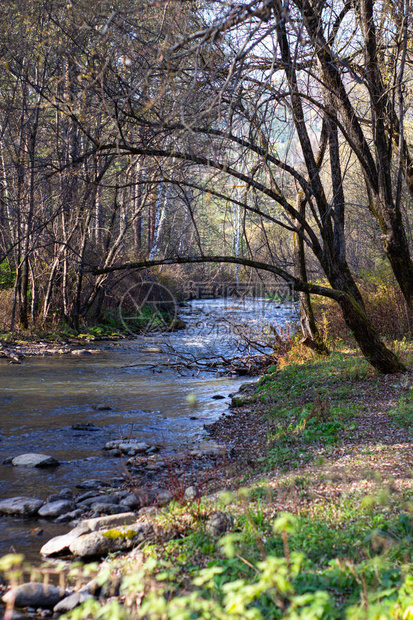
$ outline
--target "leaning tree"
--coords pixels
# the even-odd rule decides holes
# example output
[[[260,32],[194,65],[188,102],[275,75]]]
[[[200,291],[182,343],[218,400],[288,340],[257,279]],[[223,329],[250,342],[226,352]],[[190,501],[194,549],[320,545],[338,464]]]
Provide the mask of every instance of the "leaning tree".
[[[201,27],[189,33],[169,32],[160,46],[157,58],[142,76],[134,74],[134,63],[138,61],[132,44],[128,51],[129,73],[118,87],[112,76],[120,74],[116,63],[105,65],[108,88],[103,87],[106,105],[116,112],[117,132],[115,138],[98,145],[100,153],[115,151],[143,156],[157,162],[163,170],[167,161],[186,162],[188,175],[180,183],[241,206],[247,218],[257,218],[278,230],[296,234],[329,282],[324,286],[314,284],[274,261],[265,263],[252,253],[243,257],[207,255],[200,248],[197,256],[179,256],[175,253],[154,261],[131,261],[109,267],[93,266],[94,273],[106,273],[111,270],[143,267],[163,263],[234,262],[269,271],[293,284],[297,291],[325,295],[339,303],[346,322],[366,357],[374,367],[383,372],[397,372],[404,367],[381,341],[367,315],[363,299],[346,259],[345,215],[346,211],[346,176],[343,167],[341,141],[345,141],[362,164],[373,212],[380,216],[385,182],[377,171],[380,166],[382,131],[375,130],[378,115],[383,124],[393,117],[388,110],[379,115],[371,108],[364,128],[359,116],[365,112],[363,102],[353,90],[350,77],[362,88],[357,72],[352,69],[349,47],[356,24],[356,49],[371,35],[359,27],[360,18],[373,29],[363,4],[281,2],[275,0],[209,7],[205,4]],[[293,132],[289,150],[281,147],[287,129]],[[245,189],[237,199],[229,190],[236,183]],[[404,224],[396,214],[387,221],[394,227]],[[145,140],[130,139],[138,127]],[[400,155],[400,170],[404,170],[405,158]],[[136,89],[136,79],[146,86]],[[376,94],[367,89],[374,104]],[[366,62],[369,68],[373,60],[368,55]],[[398,151],[404,152],[400,137]],[[388,164],[386,173],[393,174]]]

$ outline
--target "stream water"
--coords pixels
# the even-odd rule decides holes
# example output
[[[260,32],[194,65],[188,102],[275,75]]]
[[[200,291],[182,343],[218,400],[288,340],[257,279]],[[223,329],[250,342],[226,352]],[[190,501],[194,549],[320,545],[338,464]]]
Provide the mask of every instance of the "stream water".
[[[72,487],[88,478],[111,479],[124,473],[121,459],[104,457],[101,449],[107,441],[128,436],[163,445],[166,450],[173,451],[198,442],[206,436],[204,425],[215,420],[227,409],[231,397],[247,379],[213,372],[188,370],[179,372],[164,365],[169,360],[175,360],[177,351],[189,358],[228,358],[242,353],[245,348],[242,340],[234,333],[233,326],[248,328],[251,339],[260,340],[262,331],[270,322],[284,329],[295,315],[294,305],[287,303],[280,305],[262,300],[251,300],[240,303],[227,300],[195,300],[182,309],[180,316],[189,325],[186,330],[169,334],[157,334],[116,342],[93,343],[88,347],[100,350],[97,354],[88,356],[69,355],[26,359],[22,365],[11,365],[0,359],[0,463],[8,457],[29,452],[45,453],[56,457],[62,464],[54,469],[40,469],[0,466],[0,498],[24,495],[42,498],[65,487]],[[24,553],[30,559],[34,559],[45,540],[66,530],[62,525],[2,516],[0,520],[0,556],[12,550]],[[96,425],[100,429],[93,432],[73,430],[72,425],[86,422]],[[31,531],[40,525],[45,534],[38,538]],[[188,394],[196,395],[196,404],[188,401]],[[211,398],[218,394],[226,398],[218,400]]]

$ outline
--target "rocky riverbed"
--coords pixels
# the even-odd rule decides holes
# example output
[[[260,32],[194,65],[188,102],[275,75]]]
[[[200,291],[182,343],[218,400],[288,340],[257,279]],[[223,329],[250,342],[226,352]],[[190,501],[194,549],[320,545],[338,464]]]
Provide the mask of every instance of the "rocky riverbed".
[[[173,528],[160,527],[155,516],[173,500],[183,505],[192,504],[209,493],[228,486],[232,467],[236,460],[236,446],[209,440],[174,455],[163,453],[159,446],[126,439],[104,445],[104,451],[118,450],[120,458],[124,458],[127,471],[124,475],[110,480],[88,479],[78,484],[76,492],[69,489],[60,489],[43,501],[35,497],[15,497],[0,501],[0,514],[34,519],[39,518],[64,525],[68,531],[44,542],[40,552],[42,557],[52,563],[57,559],[66,561],[65,573],[69,571],[71,562],[98,560],[103,571],[108,554],[118,553],[139,557],[139,548],[146,543],[167,541],[178,534]],[[5,609],[4,619],[19,620],[25,618],[57,617],[94,597],[107,598],[114,593],[101,588],[95,579],[76,589],[29,581],[13,587],[2,586]],[[57,467],[58,463],[47,455],[27,454],[10,459],[6,465],[21,468],[44,467]],[[205,526],[210,535],[218,536],[232,528],[234,518],[229,514],[214,510],[207,518]],[[236,413],[228,412],[227,418],[235,419]],[[41,526],[35,534],[42,538]],[[212,432],[219,433],[216,424]],[[115,585],[115,595],[120,584]]]
[[[45,501],[35,497],[15,497],[0,501],[0,514],[29,519],[32,527],[39,518],[34,534],[43,540],[41,524],[47,520],[65,528],[65,532],[44,541],[40,551],[41,557],[53,565],[57,558],[65,563],[64,573],[69,573],[71,562],[99,560],[99,570],[103,570],[109,554],[133,554],[134,560],[139,556],[139,548],[146,543],[165,541],[179,534],[172,528],[160,527],[156,517],[161,510],[174,500],[184,506],[191,505],[219,489],[232,488],[234,471],[245,466],[244,453],[238,449],[239,437],[236,431],[233,442],[226,437],[230,425],[238,430],[245,417],[240,409],[234,408],[205,430],[216,438],[224,435],[228,441],[206,440],[191,448],[172,455],[163,451],[159,446],[128,438],[106,443],[103,447],[103,452],[116,451],[116,456],[124,460],[126,469],[125,474],[108,481],[90,478],[78,483],[75,493],[69,488],[63,488],[48,496]],[[89,599],[96,597],[108,598],[114,592],[100,587],[94,579],[76,589],[41,583],[27,581],[15,587],[1,586],[5,608],[4,620],[21,620],[28,618],[58,617]],[[22,469],[59,467],[59,463],[48,455],[38,454],[26,454],[9,459],[5,466]],[[230,514],[212,510],[205,523],[206,531],[218,537],[233,526],[233,519]],[[236,406],[253,388],[253,384],[245,384],[231,402]],[[120,584],[115,584],[115,595]]]

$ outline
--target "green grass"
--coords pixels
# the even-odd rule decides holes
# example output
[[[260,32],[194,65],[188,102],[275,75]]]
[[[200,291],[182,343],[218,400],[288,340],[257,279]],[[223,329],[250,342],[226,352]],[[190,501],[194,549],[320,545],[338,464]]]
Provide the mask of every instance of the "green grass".
[[[401,396],[400,396],[396,406],[389,411],[389,414],[393,419],[398,426],[403,427],[409,428],[411,431],[413,424],[413,389],[409,389],[409,391]]]
[[[205,530],[205,516],[199,508],[196,516],[185,534],[160,546],[153,545],[145,550],[145,562],[132,571],[124,559],[114,560],[107,574],[119,570],[125,575],[122,591],[129,603],[144,593],[144,605],[138,609],[123,607],[121,618],[170,619],[223,619],[230,618],[260,620],[294,619],[321,620],[411,618],[407,610],[413,603],[413,530],[411,514],[405,510],[407,504],[401,497],[396,500],[386,493],[387,500],[365,502],[361,496],[347,497],[331,505],[323,504],[305,514],[293,515],[282,513],[273,518],[265,516],[269,500],[265,489],[258,494],[257,488],[226,495],[224,499],[238,514],[234,530],[219,539],[209,536]],[[71,618],[113,617],[113,606],[109,602],[91,616],[86,605],[84,614],[78,610]],[[162,514],[170,521],[182,517],[182,508],[171,507]]]
[[[355,426],[355,420],[362,410],[359,390],[355,386],[368,379],[370,391],[374,390],[376,383],[374,373],[366,361],[358,357],[335,351],[329,358],[316,358],[306,363],[293,363],[264,377],[259,381],[257,391],[249,400],[263,403],[270,407],[269,417],[270,427],[268,455],[263,459],[263,464],[267,469],[280,468],[284,470],[301,466],[317,457],[317,449],[337,445],[346,431],[351,431]]]

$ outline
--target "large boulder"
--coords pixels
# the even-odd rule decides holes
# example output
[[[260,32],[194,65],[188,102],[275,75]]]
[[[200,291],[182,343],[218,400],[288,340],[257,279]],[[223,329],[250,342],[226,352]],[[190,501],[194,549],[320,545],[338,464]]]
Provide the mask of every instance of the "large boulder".
[[[41,548],[40,552],[42,555],[49,556],[59,555],[63,553],[68,553],[70,544],[77,538],[84,534],[88,533],[90,531],[87,525],[81,523],[75,528],[66,534],[52,538]]]
[[[70,545],[69,548],[73,555],[80,557],[100,557],[120,550],[122,551],[129,550],[141,543],[150,540],[153,530],[151,523],[147,521],[142,521],[129,526],[123,526],[109,530],[92,532],[75,539]]]
[[[51,456],[43,454],[37,453],[26,453],[13,458],[11,462],[13,466],[28,467],[36,467],[40,468],[47,467],[54,467],[60,464],[56,459]]]
[[[41,548],[40,553],[46,556],[51,556],[69,553],[69,548],[73,541],[83,535],[105,528],[107,529],[121,526],[130,525],[136,521],[136,514],[129,512],[123,512],[125,513],[89,519],[84,520],[76,527],[65,535],[58,536],[51,539]]]
[[[22,496],[23,497],[17,497],[0,500],[0,514],[24,516],[31,516],[36,514],[43,504],[44,502],[37,498],[26,497]]]
[[[51,585],[35,582],[30,582],[18,586],[10,590],[2,597],[2,601],[7,604],[12,604],[17,607],[50,608],[54,607],[65,595],[65,591],[62,589]]]

